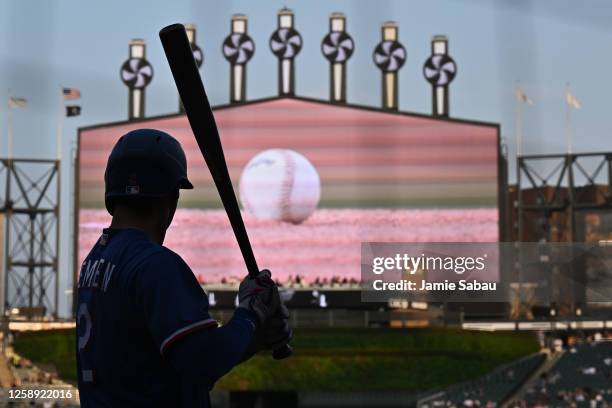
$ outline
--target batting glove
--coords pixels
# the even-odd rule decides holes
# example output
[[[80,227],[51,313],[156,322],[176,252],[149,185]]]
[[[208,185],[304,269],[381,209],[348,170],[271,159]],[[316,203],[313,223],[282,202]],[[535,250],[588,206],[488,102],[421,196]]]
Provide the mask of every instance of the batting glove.
[[[260,351],[273,351],[280,348],[289,343],[293,336],[293,332],[289,325],[289,313],[285,305],[281,303],[276,313],[265,322],[264,324],[257,328],[251,342],[248,347],[245,354],[245,359],[249,358],[256,353]]]
[[[265,322],[276,313],[281,303],[277,285],[271,280],[271,274],[269,270],[262,270],[257,277],[253,278],[247,276],[241,283],[239,287],[238,297],[239,303],[238,307],[247,309],[253,312],[257,315],[260,325]]]

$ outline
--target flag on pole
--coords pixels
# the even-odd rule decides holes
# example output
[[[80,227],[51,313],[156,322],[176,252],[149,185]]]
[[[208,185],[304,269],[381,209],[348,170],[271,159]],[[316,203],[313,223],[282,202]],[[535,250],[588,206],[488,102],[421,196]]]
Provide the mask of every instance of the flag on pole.
[[[9,96],[8,104],[9,108],[18,108],[25,107],[27,104],[27,98]]]
[[[566,96],[566,101],[567,105],[576,109],[581,109],[581,103],[571,92],[567,91]]]
[[[64,100],[70,100],[79,99],[81,96],[81,91],[75,88],[63,88],[63,96]]]
[[[70,105],[66,106],[66,116],[68,117],[79,116],[81,112],[81,106],[77,105]]]
[[[519,102],[527,103],[529,105],[533,105],[533,100],[530,99],[523,90],[519,87],[518,87],[516,91],[516,97]]]

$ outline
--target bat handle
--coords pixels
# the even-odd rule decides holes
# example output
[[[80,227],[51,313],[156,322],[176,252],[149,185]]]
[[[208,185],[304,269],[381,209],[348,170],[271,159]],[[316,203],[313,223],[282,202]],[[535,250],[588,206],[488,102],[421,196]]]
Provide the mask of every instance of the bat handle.
[[[249,278],[256,278],[259,274],[260,271],[254,258],[246,260],[248,259],[245,256],[245,262],[247,266],[247,270]]]
[[[284,359],[290,357],[293,353],[293,348],[288,344],[286,344],[274,350],[272,355],[274,360],[279,360]]]

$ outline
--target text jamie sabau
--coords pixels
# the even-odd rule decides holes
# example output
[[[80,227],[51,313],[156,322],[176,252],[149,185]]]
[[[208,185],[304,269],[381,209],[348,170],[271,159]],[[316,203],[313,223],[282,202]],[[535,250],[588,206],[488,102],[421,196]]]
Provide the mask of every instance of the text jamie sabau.
[[[420,272],[429,271],[440,271],[453,273],[459,275],[476,271],[482,272],[486,267],[486,254],[479,257],[429,256],[422,254],[416,257],[405,254],[397,254],[393,257],[374,257],[372,263],[372,274],[380,275],[387,271],[403,272],[402,274],[415,275]],[[457,281],[447,280],[434,282],[423,279],[419,282],[406,279],[402,279],[389,282],[382,279],[375,279],[372,284],[373,289],[377,291],[384,291],[388,290],[397,291],[493,291],[497,290],[497,282],[480,281],[475,279],[461,279]]]

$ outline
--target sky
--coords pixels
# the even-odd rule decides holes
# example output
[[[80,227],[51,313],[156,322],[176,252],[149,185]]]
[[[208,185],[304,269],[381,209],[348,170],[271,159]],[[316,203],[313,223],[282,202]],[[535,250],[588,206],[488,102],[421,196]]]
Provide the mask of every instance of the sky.
[[[372,61],[372,50],[380,40],[380,23],[391,19],[399,24],[399,37],[409,56],[399,75],[399,110],[430,113],[431,88],[422,75],[422,64],[430,53],[431,36],[442,33],[449,37],[449,52],[458,65],[458,73],[450,88],[450,112],[453,117],[501,123],[502,141],[507,144],[511,176],[514,172],[515,142],[515,88],[517,80],[535,103],[524,111],[524,154],[565,152],[566,111],[564,94],[567,81],[584,107],[571,115],[574,152],[612,151],[612,139],[607,135],[612,124],[608,95],[608,72],[612,67],[612,3],[605,0],[431,0],[260,0],[222,1],[200,0],[144,0],[95,2],[90,0],[5,0],[0,3],[0,97],[6,100],[9,93],[29,99],[28,107],[14,111],[14,156],[25,158],[54,158],[59,106],[58,93],[59,85],[81,89],[82,116],[64,120],[62,157],[70,158],[78,127],[127,119],[127,89],[119,79],[119,68],[127,56],[129,39],[142,38],[147,42],[147,57],[156,72],[147,90],[147,116],[176,112],[177,95],[157,34],[161,27],[175,22],[194,23],[197,27],[197,41],[206,56],[202,72],[212,105],[229,102],[229,65],[221,53],[221,43],[229,31],[231,14],[245,13],[249,20],[249,33],[256,45],[256,52],[248,67],[247,99],[274,96],[277,90],[276,60],[268,48],[268,40],[276,25],[276,12],[285,5],[295,11],[295,24],[305,43],[296,61],[296,94],[327,100],[329,66],[319,50],[322,37],[327,33],[329,13],[339,11],[347,15],[347,30],[355,40],[355,51],[348,64],[348,102],[380,107],[380,73]],[[62,237],[70,237],[72,192],[70,159],[62,161]],[[7,105],[0,104],[0,156],[6,156]],[[63,238],[61,250],[62,270],[70,270],[71,238]],[[61,291],[69,287],[68,273],[62,272]]]

